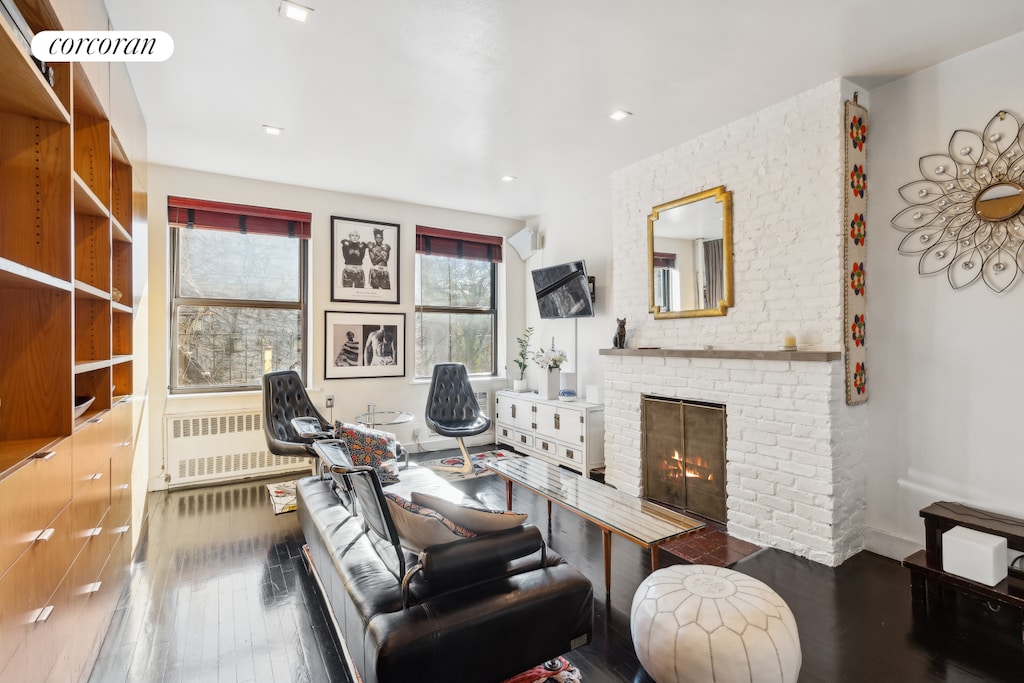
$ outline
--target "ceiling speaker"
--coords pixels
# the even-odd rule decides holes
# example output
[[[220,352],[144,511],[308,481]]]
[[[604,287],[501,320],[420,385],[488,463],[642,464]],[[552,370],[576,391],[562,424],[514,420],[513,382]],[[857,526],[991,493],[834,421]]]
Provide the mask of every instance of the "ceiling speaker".
[[[522,260],[526,260],[541,248],[541,239],[539,234],[535,232],[530,228],[524,228],[523,230],[507,238],[507,242],[513,247]]]

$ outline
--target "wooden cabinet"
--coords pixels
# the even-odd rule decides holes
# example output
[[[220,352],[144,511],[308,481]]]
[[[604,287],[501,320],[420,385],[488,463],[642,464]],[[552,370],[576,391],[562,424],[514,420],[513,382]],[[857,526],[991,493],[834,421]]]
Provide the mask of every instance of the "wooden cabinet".
[[[1024,639],[1024,572],[1010,565],[1007,577],[993,587],[946,571],[943,565],[943,535],[956,526],[1006,538],[1008,551],[1014,554],[1024,553],[1024,520],[954,502],[936,502],[919,511],[925,525],[926,549],[918,551],[905,558],[901,563],[910,571],[912,604],[915,618],[922,618],[954,608],[957,602],[949,597],[949,593],[962,593],[985,601],[991,611],[998,612],[1004,606],[1012,610]]]
[[[537,456],[553,464],[563,466],[588,475],[594,469],[604,465],[603,448],[604,434],[603,406],[579,401],[569,402],[541,399],[534,395],[499,390],[495,397],[495,417],[496,441],[527,454]]]
[[[0,327],[0,680],[79,680],[87,676],[126,575],[130,554],[133,363],[134,295],[132,226],[145,216],[144,192],[132,183],[137,176],[110,120],[110,65],[53,64],[53,86],[40,73],[15,29],[0,14],[0,307],[5,321]],[[33,30],[82,28],[63,25],[48,0],[15,0]],[[73,415],[76,396],[94,396],[92,406],[81,417]],[[123,132],[129,140],[145,139],[144,123]],[[102,2],[87,3],[102,12]]]

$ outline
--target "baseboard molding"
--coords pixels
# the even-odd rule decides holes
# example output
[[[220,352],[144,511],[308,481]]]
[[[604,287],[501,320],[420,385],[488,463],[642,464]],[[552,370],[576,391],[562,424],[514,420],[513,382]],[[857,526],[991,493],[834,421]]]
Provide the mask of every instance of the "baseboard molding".
[[[889,558],[899,561],[924,547],[919,541],[903,538],[882,530],[868,528],[864,529],[864,549]]]
[[[402,443],[411,453],[425,453],[457,449],[458,445],[454,437],[444,437],[435,435],[426,439],[420,439],[410,443]],[[475,436],[464,439],[465,444],[470,447],[490,445],[495,443],[495,432],[491,430]]]

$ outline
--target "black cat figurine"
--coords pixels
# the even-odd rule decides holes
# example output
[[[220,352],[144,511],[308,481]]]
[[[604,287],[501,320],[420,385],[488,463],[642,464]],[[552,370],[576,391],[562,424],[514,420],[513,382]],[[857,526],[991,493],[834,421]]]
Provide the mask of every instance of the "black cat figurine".
[[[621,319],[617,318],[617,327],[612,344],[614,349],[622,349],[626,348],[626,335],[625,328],[626,318]]]

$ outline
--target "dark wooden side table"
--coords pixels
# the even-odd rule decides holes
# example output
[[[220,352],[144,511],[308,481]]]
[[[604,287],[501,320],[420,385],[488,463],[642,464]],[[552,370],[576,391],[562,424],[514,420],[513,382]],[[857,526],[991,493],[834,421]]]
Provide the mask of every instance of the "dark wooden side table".
[[[926,532],[926,549],[915,552],[901,562],[910,571],[913,606],[915,617],[925,618],[931,610],[941,610],[943,606],[943,589],[950,589],[986,600],[991,607],[1005,606],[1015,609],[1021,617],[1021,636],[1024,641],[1024,572],[1010,567],[1007,578],[994,586],[989,586],[944,571],[942,560],[942,534],[954,527],[960,526],[1007,538],[1007,548],[1024,553],[1024,520],[1019,519],[953,502],[937,502],[921,510],[920,515],[924,520]]]

